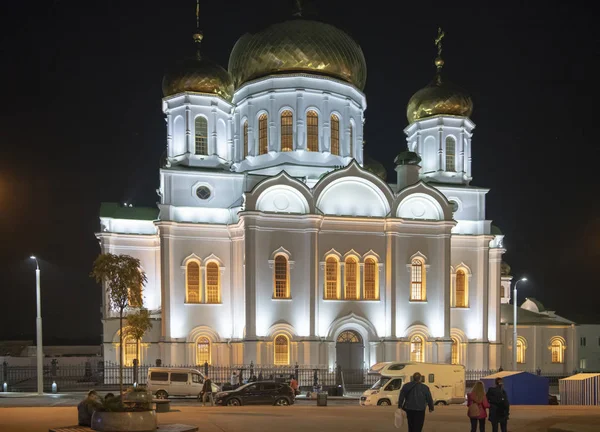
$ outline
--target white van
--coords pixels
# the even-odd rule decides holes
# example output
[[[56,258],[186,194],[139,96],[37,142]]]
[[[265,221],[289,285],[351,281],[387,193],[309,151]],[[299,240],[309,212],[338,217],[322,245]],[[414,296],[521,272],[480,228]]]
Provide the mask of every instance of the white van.
[[[147,387],[158,399],[165,399],[171,396],[199,396],[203,386],[205,378],[204,374],[196,369],[184,368],[156,367],[152,367],[148,368]],[[212,383],[212,388],[213,394],[221,390],[216,384]]]
[[[462,404],[465,400],[465,368],[461,365],[456,365],[410,362],[406,363],[392,362],[381,362],[371,367],[369,374],[375,374],[381,377],[371,388],[363,393],[360,400],[360,405],[397,405],[400,391],[403,385],[411,381],[413,373],[418,372],[422,375],[422,382],[430,388],[433,400],[436,405],[442,404],[446,405],[451,403]]]

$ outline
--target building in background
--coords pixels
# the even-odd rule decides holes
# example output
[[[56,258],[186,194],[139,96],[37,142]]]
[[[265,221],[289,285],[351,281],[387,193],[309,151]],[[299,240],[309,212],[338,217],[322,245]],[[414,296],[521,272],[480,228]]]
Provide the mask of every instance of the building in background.
[[[577,326],[577,336],[576,341],[578,344],[579,360],[578,369],[583,372],[600,372],[600,324],[583,324]]]

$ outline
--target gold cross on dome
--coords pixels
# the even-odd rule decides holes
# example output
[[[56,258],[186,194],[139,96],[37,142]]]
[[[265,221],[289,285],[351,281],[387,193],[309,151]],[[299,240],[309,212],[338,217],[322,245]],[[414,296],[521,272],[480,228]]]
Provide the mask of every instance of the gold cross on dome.
[[[438,57],[441,57],[442,49],[442,41],[445,36],[445,34],[441,28],[440,26],[438,29],[438,34],[435,40],[435,45],[437,46],[438,52]]]

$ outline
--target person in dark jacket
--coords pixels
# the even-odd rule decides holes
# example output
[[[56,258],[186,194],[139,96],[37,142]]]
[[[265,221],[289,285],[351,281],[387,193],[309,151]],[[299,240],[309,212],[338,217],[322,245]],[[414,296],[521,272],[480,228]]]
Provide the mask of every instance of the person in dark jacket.
[[[492,425],[492,432],[498,432],[498,426],[500,426],[502,432],[507,432],[507,423],[509,416],[510,406],[506,392],[503,387],[503,383],[501,378],[496,378],[495,382],[496,386],[488,389],[486,396],[490,405],[489,414],[489,420]]]
[[[92,390],[88,394],[86,398],[79,403],[77,407],[78,413],[78,425],[83,426],[91,426],[91,422],[93,413],[102,405],[100,397],[97,395],[96,391]]]
[[[208,398],[211,406],[214,406],[214,401],[212,393],[212,383],[211,379],[207,377],[204,382],[203,384],[202,393],[202,401],[204,407]]]
[[[398,403],[398,408],[402,409],[406,412],[408,428],[408,432],[421,432],[424,424],[425,415],[425,411],[428,405],[430,413],[434,411],[434,406],[432,396],[428,387],[421,382],[421,374],[417,372],[413,375],[413,381],[403,386],[400,392]]]

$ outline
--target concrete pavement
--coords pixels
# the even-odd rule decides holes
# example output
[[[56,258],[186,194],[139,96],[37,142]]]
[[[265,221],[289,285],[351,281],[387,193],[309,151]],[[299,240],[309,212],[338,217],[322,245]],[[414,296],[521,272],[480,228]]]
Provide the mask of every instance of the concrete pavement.
[[[159,414],[159,423],[182,423],[199,425],[202,432],[256,432],[275,431],[298,432],[339,430],[357,432],[391,432],[396,430],[393,424],[394,407],[362,407],[355,405],[319,407],[311,404],[299,404],[289,407],[254,406],[246,407],[223,407],[205,408],[193,406],[175,406],[173,412]],[[511,408],[510,432],[546,432],[554,427],[568,424],[572,432],[588,432],[592,430],[600,430],[600,407],[539,406],[535,407],[516,406]],[[76,423],[76,410],[72,407],[37,407],[33,408],[0,408],[0,432],[47,432],[50,427],[69,425]],[[426,417],[425,432],[462,432],[469,429],[465,406],[441,406]]]

